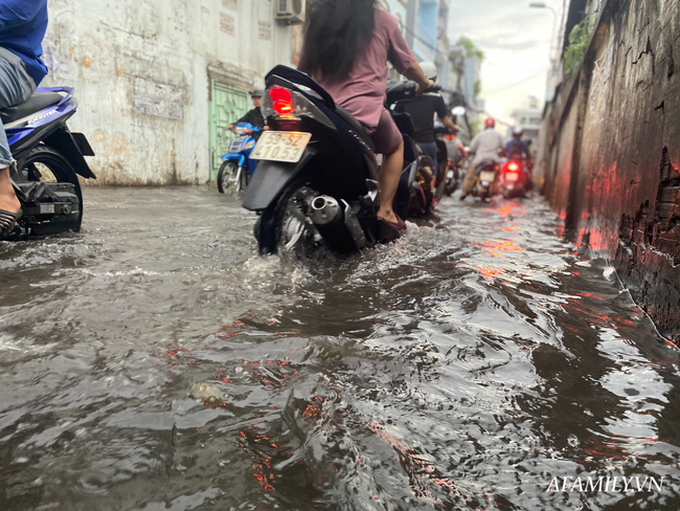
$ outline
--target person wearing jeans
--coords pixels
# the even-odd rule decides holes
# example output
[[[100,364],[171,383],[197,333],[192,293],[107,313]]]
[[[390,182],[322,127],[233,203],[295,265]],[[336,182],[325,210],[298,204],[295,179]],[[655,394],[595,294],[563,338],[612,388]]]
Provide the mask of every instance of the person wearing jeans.
[[[41,59],[42,51],[42,43],[48,23],[47,0],[0,0],[0,109],[12,107],[26,101],[47,73],[47,68]],[[12,230],[21,215],[20,203],[15,194],[10,177],[10,168],[14,163],[5,133],[4,126],[0,126],[0,179],[0,237]]]

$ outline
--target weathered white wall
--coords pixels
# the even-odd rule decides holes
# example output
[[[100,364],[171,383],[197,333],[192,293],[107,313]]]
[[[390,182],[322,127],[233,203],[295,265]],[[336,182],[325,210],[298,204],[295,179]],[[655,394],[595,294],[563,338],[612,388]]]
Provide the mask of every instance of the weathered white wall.
[[[79,110],[70,122],[71,130],[85,133],[98,156],[90,161],[101,185],[197,184],[207,182],[209,174],[209,104],[212,79],[247,90],[262,87],[265,74],[278,63],[291,65],[291,28],[275,22],[273,0],[48,0],[50,22],[44,45],[45,57],[50,73],[41,86],[65,85],[75,87]]]

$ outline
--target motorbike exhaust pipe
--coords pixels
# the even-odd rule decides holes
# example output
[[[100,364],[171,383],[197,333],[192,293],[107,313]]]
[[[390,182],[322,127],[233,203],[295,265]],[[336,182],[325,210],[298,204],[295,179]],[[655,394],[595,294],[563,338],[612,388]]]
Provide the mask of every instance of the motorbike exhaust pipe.
[[[325,226],[331,224],[341,216],[342,210],[339,203],[335,198],[326,195],[322,195],[312,199],[310,206],[310,218],[315,225],[320,226]]]
[[[334,250],[338,252],[350,252],[354,250],[363,248],[366,244],[366,239],[361,227],[355,215],[347,203],[326,195],[321,195],[312,199],[309,203],[308,217],[312,221],[327,244]]]

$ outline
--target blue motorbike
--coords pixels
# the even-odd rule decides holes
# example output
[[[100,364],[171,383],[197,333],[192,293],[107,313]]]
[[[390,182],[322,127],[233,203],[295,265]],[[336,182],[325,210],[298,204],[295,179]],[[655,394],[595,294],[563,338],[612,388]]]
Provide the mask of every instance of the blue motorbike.
[[[248,123],[242,122],[228,128],[238,136],[230,141],[228,152],[221,157],[224,161],[219,169],[217,181],[219,193],[236,193],[245,191],[257,165],[257,161],[248,158],[256,145],[256,137],[262,130]]]
[[[20,202],[23,214],[12,232],[6,233],[5,237],[14,239],[23,234],[52,234],[68,230],[79,231],[82,222],[83,206],[82,193],[78,176],[88,179],[96,179],[84,157],[95,155],[84,134],[70,132],[65,122],[78,110],[71,87],[52,88],[39,88],[25,103],[6,109],[0,110],[0,114],[12,154],[17,163],[10,168],[10,175],[15,192]]]

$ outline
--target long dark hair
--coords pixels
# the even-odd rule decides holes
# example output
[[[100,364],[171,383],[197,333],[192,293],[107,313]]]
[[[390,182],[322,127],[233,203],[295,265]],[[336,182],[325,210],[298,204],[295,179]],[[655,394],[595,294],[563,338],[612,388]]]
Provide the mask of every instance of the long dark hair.
[[[352,68],[358,52],[372,40],[375,23],[374,0],[315,0],[311,8],[305,29],[303,62],[300,62],[300,67],[309,73],[320,73],[327,80],[334,82],[344,79]]]

